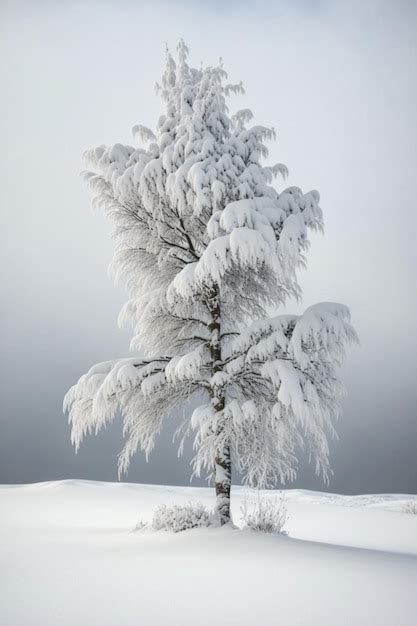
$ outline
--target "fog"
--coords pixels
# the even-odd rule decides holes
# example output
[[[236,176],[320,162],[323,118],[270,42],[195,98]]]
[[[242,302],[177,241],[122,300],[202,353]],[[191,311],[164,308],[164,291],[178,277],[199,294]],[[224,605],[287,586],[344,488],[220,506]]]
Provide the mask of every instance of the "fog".
[[[0,100],[2,255],[0,482],[20,483],[73,477],[106,480],[116,480],[116,458],[122,444],[120,421],[97,437],[88,439],[75,456],[62,406],[63,394],[94,362],[128,355],[129,333],[116,328],[117,314],[126,298],[123,288],[114,288],[107,271],[112,249],[109,225],[101,214],[92,212],[80,175],[82,150],[101,143],[131,142],[131,127],[137,123],[153,126],[162,108],[153,88],[162,71],[166,42],[172,49],[182,36],[191,50],[191,63],[215,64],[221,55],[232,82],[243,80],[247,95],[231,98],[231,108],[252,108],[257,123],[275,126],[279,140],[270,146],[270,159],[289,166],[289,184],[319,189],[325,218],[325,235],[313,236],[307,271],[302,271],[303,304],[291,303],[287,309],[298,311],[322,299],[348,304],[362,345],[351,350],[342,376],[348,392],[338,427],[339,439],[331,442],[332,481],[327,489],[340,493],[417,492],[416,276],[417,196],[417,83],[416,60],[417,5],[413,2],[180,2],[0,2],[0,52],[2,96]],[[148,464],[140,454],[132,460],[129,481],[188,484],[190,451],[179,461],[171,442],[173,426],[169,421]],[[295,487],[325,489],[306,460],[302,461]]]

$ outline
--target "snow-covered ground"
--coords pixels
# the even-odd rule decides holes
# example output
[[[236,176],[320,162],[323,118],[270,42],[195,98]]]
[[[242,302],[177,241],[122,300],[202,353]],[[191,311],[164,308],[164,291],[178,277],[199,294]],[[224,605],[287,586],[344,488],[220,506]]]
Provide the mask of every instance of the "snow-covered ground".
[[[166,532],[130,532],[139,520],[149,520],[156,505],[200,501],[212,507],[213,498],[211,489],[108,483],[68,480],[30,485],[0,487],[0,624],[7,626],[157,626],[175,625],[304,626],[415,626],[417,617],[417,515],[402,513],[402,503],[417,496],[387,495],[350,497],[296,490],[286,491],[289,537],[229,529],[202,529],[175,534]],[[245,490],[235,487],[233,494],[235,522],[239,522],[239,509]]]

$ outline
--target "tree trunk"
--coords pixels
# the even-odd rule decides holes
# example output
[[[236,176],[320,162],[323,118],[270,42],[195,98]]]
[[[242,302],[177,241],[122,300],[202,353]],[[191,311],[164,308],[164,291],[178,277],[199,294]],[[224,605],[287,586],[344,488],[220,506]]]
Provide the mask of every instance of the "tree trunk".
[[[219,517],[220,525],[225,525],[231,521],[230,506],[231,476],[231,467],[230,448],[226,447],[220,452],[218,454],[215,459],[215,479],[216,501],[216,507]]]
[[[219,516],[220,526],[231,522],[230,508],[231,472],[231,461],[230,446],[226,444],[221,449],[217,451],[214,460],[215,485],[216,497],[216,508]],[[221,314],[218,287],[214,287],[208,298],[207,306],[211,316],[211,322],[207,325],[211,335],[210,347],[212,376],[222,370],[221,337]],[[211,398],[215,411],[220,412],[224,410],[225,404],[225,400],[224,389],[213,386],[210,391]],[[215,433],[220,436],[221,432]]]

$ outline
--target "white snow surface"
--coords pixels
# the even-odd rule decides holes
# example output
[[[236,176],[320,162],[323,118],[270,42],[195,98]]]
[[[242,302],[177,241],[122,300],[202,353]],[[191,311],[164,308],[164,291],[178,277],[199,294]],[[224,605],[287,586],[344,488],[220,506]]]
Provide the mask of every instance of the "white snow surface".
[[[285,502],[290,517],[286,525],[289,537],[223,528],[198,529],[181,533],[143,531],[131,532],[139,520],[150,520],[157,505],[200,502],[212,508],[214,497],[211,489],[67,480],[35,484],[0,486],[0,625],[9,626],[161,626],[169,625],[310,626],[414,626],[417,613],[417,515],[402,513],[403,503],[417,497],[397,494],[356,496],[345,496],[297,490],[285,490]],[[240,519],[240,506],[244,497],[256,499],[258,492],[233,487],[233,512],[236,524]],[[280,492],[268,491],[266,497],[278,497]]]

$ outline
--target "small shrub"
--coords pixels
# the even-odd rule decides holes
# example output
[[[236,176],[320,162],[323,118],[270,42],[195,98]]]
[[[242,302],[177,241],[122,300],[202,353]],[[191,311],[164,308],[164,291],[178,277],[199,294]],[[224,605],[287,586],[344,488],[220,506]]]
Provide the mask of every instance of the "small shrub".
[[[136,525],[132,530],[131,532],[139,532],[143,531],[148,530],[149,527],[147,522],[142,521],[144,520],[139,520],[139,521]]]
[[[248,500],[246,496],[241,507],[243,527],[262,532],[271,533],[279,533],[287,535],[287,532],[283,529],[288,519],[288,514],[285,506],[283,494],[279,499],[261,498],[258,493],[258,500],[249,511]]]
[[[153,530],[163,530],[175,532],[179,532],[195,528],[210,526],[210,515],[207,509],[200,503],[193,504],[189,503],[183,506],[177,505],[170,506],[160,505],[155,511],[151,525]]]
[[[405,502],[402,507],[402,511],[405,513],[412,514],[417,514],[417,500],[410,500],[406,502]]]

